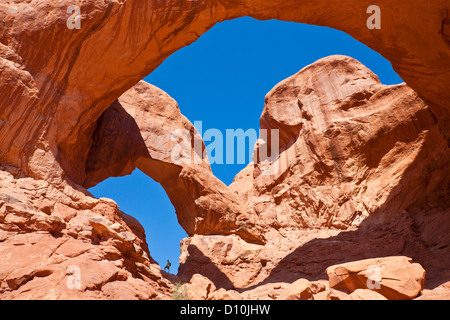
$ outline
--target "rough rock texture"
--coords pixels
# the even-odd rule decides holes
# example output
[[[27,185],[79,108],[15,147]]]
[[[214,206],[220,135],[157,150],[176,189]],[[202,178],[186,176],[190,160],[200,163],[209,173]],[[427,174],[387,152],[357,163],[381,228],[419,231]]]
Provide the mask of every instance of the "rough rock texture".
[[[273,1],[103,0],[83,1],[7,0],[0,3],[0,253],[8,259],[0,266],[1,298],[168,298],[173,287],[149,256],[141,226],[109,200],[93,198],[85,189],[111,176],[127,174],[137,167],[162,184],[176,209],[179,222],[192,237],[183,241],[180,277],[189,282],[196,272],[210,279],[217,290],[206,298],[250,297],[261,286],[271,287],[272,297],[282,296],[281,292],[298,281],[314,283],[325,280],[325,269],[331,265],[370,258],[405,254],[427,270],[425,286],[429,290],[449,280],[449,145],[450,57],[448,1],[411,0],[407,7],[394,1],[380,0],[383,28],[371,31],[366,27],[367,3],[355,0],[333,1],[277,0]],[[248,15],[261,20],[273,18],[327,26],[343,30],[388,58],[406,84],[383,87],[375,75],[357,62],[344,56],[323,59],[276,86],[267,96],[260,127],[280,130],[281,154],[274,162],[259,158],[239,174],[229,189],[213,176],[202,154],[203,144],[192,152],[186,140],[186,153],[200,156],[200,164],[175,163],[168,150],[173,150],[167,132],[185,128],[193,139],[197,133],[180,112],[175,102],[157,88],[138,82],[172,53],[194,41],[217,22]],[[67,6],[80,5],[81,29],[67,29]],[[67,284],[78,272],[70,266],[79,266],[83,289],[69,289]],[[255,150],[272,146],[271,141],[260,138]],[[320,298],[326,290],[310,291]],[[269,175],[265,169],[277,168]]]
[[[437,203],[446,200],[447,192],[440,187],[449,183],[448,172],[449,154],[445,142],[436,127],[436,118],[412,90],[403,84],[394,86],[383,86],[372,72],[353,59],[341,56],[334,56],[320,60],[280,83],[268,93],[260,123],[261,129],[278,129],[280,133],[280,156],[274,161],[253,163],[236,177],[231,187],[247,205],[255,210],[262,221],[275,229],[288,227],[303,228],[318,228],[331,227],[341,230],[358,224],[370,214],[373,223],[394,218],[416,202],[416,207],[433,200]],[[428,175],[432,180],[425,190],[416,184],[415,177]],[[421,153],[427,153],[427,159],[415,165]],[[396,198],[399,187],[410,192]],[[271,144],[269,140],[256,145],[255,153],[259,154],[260,145]],[[441,164],[432,163],[436,159],[442,159]]]
[[[216,291],[216,288],[212,282],[207,278],[199,274],[195,274],[191,279],[188,286],[188,293],[191,299],[196,300],[206,300],[211,297],[213,292]]]
[[[357,289],[349,295],[342,300],[388,300],[387,298],[380,294],[374,291],[366,289]]]
[[[370,289],[390,300],[401,300],[412,299],[419,295],[424,286],[425,280],[425,271],[420,264],[412,263],[412,259],[405,257],[387,257],[383,258],[368,259],[332,266],[326,269],[329,279],[329,287],[335,289],[347,291],[349,293],[353,293],[360,289]]]
[[[120,211],[115,202],[106,198],[96,199],[84,191],[73,189],[67,186],[63,193],[46,181],[14,176],[3,168],[0,172],[0,249],[1,262],[0,267],[0,299],[166,299],[170,296],[173,286],[171,282],[163,278],[160,268],[150,257],[145,238],[145,233],[141,225],[133,218]]]
[[[284,291],[278,298],[281,300],[313,300],[313,296],[312,291],[310,287],[311,285],[309,281],[305,279],[299,279],[288,286]]]
[[[189,235],[198,234],[237,234],[251,242],[263,243],[260,232],[252,227],[254,223],[254,216],[249,214],[236,195],[229,191],[225,184],[214,176],[207,161],[207,157],[203,141],[193,125],[182,115],[176,102],[163,91],[147,83],[141,81],[123,95],[102,114],[96,123],[86,166],[86,179],[83,185],[90,187],[109,177],[130,174],[134,169],[138,168],[163,186],[176,210],[179,223]]]
[[[247,288],[267,283],[290,282],[303,278],[313,281],[324,279],[326,268],[336,264],[370,258],[404,255],[412,258],[427,270],[426,286],[433,288],[449,278],[449,201],[450,153],[445,140],[438,128],[437,120],[425,103],[405,84],[390,86],[382,85],[374,74],[358,62],[348,57],[332,56],[318,61],[278,84],[268,93],[261,119],[261,128],[280,130],[280,156],[274,161],[260,159],[239,173],[230,187],[247,207],[255,212],[260,229],[264,230],[266,245],[250,244],[231,236],[208,237],[197,235],[183,242],[180,275],[190,277],[194,271],[207,275],[217,287],[232,288]],[[265,145],[270,145],[271,139],[261,139],[256,143],[255,154]]]
[[[421,294],[416,300],[450,300],[450,282],[447,282],[431,290],[424,289]]]
[[[59,184],[68,179],[81,185],[86,181],[87,167],[92,132],[99,117],[121,95],[154,69],[171,53],[193,42],[217,22],[248,15],[261,20],[273,18],[332,27],[346,32],[385,56],[399,74],[432,108],[443,134],[450,132],[448,127],[450,94],[446,87],[450,80],[450,45],[448,39],[448,3],[444,0],[434,1],[416,0],[408,2],[408,10],[401,4],[388,0],[380,0],[377,4],[382,10],[382,28],[373,30],[367,28],[367,4],[356,0],[311,2],[294,0],[258,1],[244,1],[224,0],[217,1],[159,0],[144,1],[136,0],[101,0],[78,2],[81,13],[81,29],[69,29],[67,7],[74,4],[73,0],[53,1],[46,0],[34,1],[6,0],[0,6],[0,113],[2,142],[0,146],[1,162],[21,169],[25,175]]]

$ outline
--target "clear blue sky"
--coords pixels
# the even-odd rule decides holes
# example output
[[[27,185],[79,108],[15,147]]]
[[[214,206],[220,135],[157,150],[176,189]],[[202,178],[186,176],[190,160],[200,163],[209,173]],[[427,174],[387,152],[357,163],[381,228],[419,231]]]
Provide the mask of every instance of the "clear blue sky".
[[[259,129],[259,118],[264,106],[264,97],[278,82],[294,74],[304,67],[323,57],[336,54],[348,55],[360,61],[378,75],[383,84],[395,84],[403,82],[393,70],[390,63],[380,55],[343,32],[328,28],[273,20],[267,21],[259,21],[249,18],[241,18],[218,24],[191,45],[176,52],[144,80],[157,86],[165,91],[177,101],[183,114],[192,122],[202,121],[204,131],[210,128],[216,128],[222,131],[225,137],[225,129]],[[90,189],[91,193],[97,197],[106,197],[115,200],[119,205],[121,210],[137,218],[145,228],[151,256],[164,268],[167,258],[172,262],[171,273],[177,273],[180,240],[187,236],[183,229],[178,225],[173,206],[161,186],[136,169],[133,174],[127,177],[111,178]],[[224,165],[212,165],[213,173],[226,184],[230,184],[235,176],[245,165]]]

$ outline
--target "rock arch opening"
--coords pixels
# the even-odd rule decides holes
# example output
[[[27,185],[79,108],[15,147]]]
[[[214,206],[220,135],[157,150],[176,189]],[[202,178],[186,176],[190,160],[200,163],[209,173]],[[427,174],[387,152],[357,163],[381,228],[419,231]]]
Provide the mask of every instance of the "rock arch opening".
[[[162,89],[177,101],[183,114],[195,125],[195,121],[201,122],[203,132],[211,128],[218,129],[222,134],[225,147],[226,129],[254,129],[257,133],[260,128],[260,118],[264,105],[264,97],[276,84],[294,74],[304,67],[324,57],[338,54],[350,56],[359,61],[377,74],[383,84],[397,84],[403,81],[392,68],[390,62],[374,51],[342,31],[325,27],[275,20],[261,21],[248,17],[243,17],[219,23],[190,45],[181,49],[170,56],[144,80]],[[214,174],[228,186],[233,180],[234,176],[250,162],[251,153],[246,152],[246,164],[237,164],[237,157],[235,153],[234,163],[225,164],[226,157],[223,149],[220,164],[213,163],[211,167]],[[204,142],[207,146],[213,140]]]
[[[89,190],[95,197],[99,198],[104,197],[112,199],[118,204],[120,210],[132,216],[138,220],[146,232],[147,243],[151,257],[164,269],[168,258],[171,264],[170,272],[176,274],[178,269],[179,263],[180,240],[188,236],[177,222],[174,208],[162,187],[156,182],[136,168],[132,174],[123,177],[111,178],[106,180]]]
[[[164,185],[179,211],[178,216],[183,227],[193,232],[190,222],[181,219],[192,219],[202,207],[197,205],[186,205],[185,200],[192,195],[192,190],[186,189],[180,193],[183,185],[193,182],[206,192],[229,192],[224,184],[230,184],[238,173],[248,165],[212,165],[213,176],[206,165],[202,170],[185,169],[188,173],[178,186],[170,184],[183,169],[171,164],[171,149],[166,146],[170,139],[170,132],[183,127],[191,131],[193,127],[188,120],[184,120],[182,114],[192,121],[204,119],[204,124],[223,130],[236,128],[253,128],[259,130],[259,120],[264,104],[264,96],[279,82],[311,63],[325,56],[336,54],[348,54],[360,59],[375,69],[384,83],[391,84],[403,82],[393,70],[389,62],[371,49],[342,32],[329,28],[279,21],[260,21],[249,18],[240,18],[218,24],[190,46],[181,50],[170,57],[144,80],[165,89],[172,97],[152,86],[141,84],[123,96],[101,116],[95,133],[94,144],[87,162],[89,182],[93,184],[112,174],[123,175],[138,167],[146,174]],[[221,218],[217,216],[196,231],[214,234],[223,234],[228,227],[232,233],[240,228],[226,225],[219,228],[213,225]],[[165,243],[163,239],[157,239],[150,229],[148,233],[150,247]],[[160,217],[161,221],[173,220],[173,208]],[[134,135],[143,142],[132,147],[127,143]],[[245,211],[235,198],[232,202],[237,207],[235,212]],[[207,203],[204,209],[206,215],[210,214],[211,203]],[[206,176],[203,180],[194,180],[193,175]],[[117,183],[117,187],[127,192],[131,191]],[[319,45],[309,46],[318,39],[322,39]],[[156,257],[159,263],[164,264],[166,260]],[[134,155],[128,158],[122,157],[125,153]],[[152,193],[154,185],[144,192]],[[247,240],[258,240],[247,235]],[[116,146],[119,150],[112,150],[110,146]],[[151,159],[143,160],[149,153]],[[228,206],[227,200],[222,200],[223,204]],[[137,219],[145,221],[145,216]],[[172,257],[179,253],[171,252]],[[95,188],[102,188],[102,183]],[[144,196],[140,201],[147,201]]]
[[[2,221],[1,247],[20,258],[23,254],[20,244],[26,243],[30,253],[45,252],[48,245],[65,260],[57,269],[46,269],[46,261],[36,260],[30,265],[14,258],[23,268],[2,264],[14,278],[1,279],[13,284],[7,294],[15,298],[27,293],[47,298],[49,293],[40,281],[64,284],[65,271],[60,268],[82,257],[89,280],[81,294],[91,298],[90,288],[104,297],[113,297],[124,289],[144,284],[143,277],[153,277],[164,296],[169,288],[145,256],[145,241],[132,235],[142,233],[137,223],[119,212],[115,204],[90,197],[84,190],[109,177],[129,174],[137,168],[161,184],[175,207],[179,223],[191,238],[185,245],[189,255],[184,268],[207,274],[209,258],[228,285],[243,287],[274,273],[275,277],[297,267],[299,261],[306,267],[300,272],[316,278],[327,264],[353,258],[341,253],[358,247],[357,258],[369,256],[365,247],[346,236],[318,242],[301,238],[303,227],[333,227],[332,233],[356,225],[369,213],[374,224],[390,217],[394,224],[375,230],[376,240],[391,234],[390,254],[412,255],[420,260],[435,283],[448,279],[448,234],[449,146],[450,50],[448,39],[448,10],[446,1],[412,1],[406,6],[387,0],[380,0],[382,29],[367,29],[367,3],[351,0],[300,1],[296,0],[255,1],[112,0],[80,2],[80,29],[67,28],[67,7],[74,4],[65,1],[16,1],[0,5],[0,138],[2,187],[1,212],[12,215]],[[372,76],[357,79],[337,78],[351,85],[362,80],[365,91],[342,99],[327,100],[327,94],[335,91],[306,71],[289,79],[312,80],[312,88],[300,88],[295,81],[280,83],[277,89],[287,90],[284,97],[297,108],[293,114],[306,121],[298,124],[277,108],[281,92],[272,92],[265,125],[287,128],[289,135],[298,133],[313,122],[314,116],[306,102],[320,102],[324,109],[317,126],[310,126],[309,136],[287,147],[302,161],[281,163],[286,174],[264,180],[254,167],[239,176],[239,183],[229,188],[213,174],[208,166],[178,165],[171,160],[170,142],[157,139],[164,130],[168,132],[180,127],[195,135],[194,127],[181,113],[176,102],[160,89],[139,81],[176,51],[192,43],[218,22],[244,16],[263,20],[275,19],[332,27],[347,33],[387,58],[407,85],[382,87]],[[345,65],[365,74],[372,74],[351,59],[331,59],[322,60],[311,68],[325,77],[335,74],[334,65],[347,75]],[[80,297],[61,285],[50,293],[60,297]],[[315,264],[316,252],[322,248],[329,249],[331,259]],[[128,290],[126,295],[145,299],[158,295],[147,288],[145,293]],[[226,255],[208,252],[213,241]],[[387,243],[372,241],[372,254]],[[380,110],[370,109],[369,100],[380,105]],[[241,270],[253,270],[251,275],[242,276]],[[300,183],[293,178],[293,173],[301,175]],[[163,125],[170,118],[175,127]],[[96,269],[102,277],[89,276]],[[364,170],[354,170],[361,163],[365,164]],[[281,268],[272,268],[282,260]]]

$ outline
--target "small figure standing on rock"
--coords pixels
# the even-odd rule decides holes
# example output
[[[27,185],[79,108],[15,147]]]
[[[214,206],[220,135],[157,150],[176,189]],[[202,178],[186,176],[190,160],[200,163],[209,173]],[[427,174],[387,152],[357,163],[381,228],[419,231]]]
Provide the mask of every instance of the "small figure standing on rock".
[[[167,268],[167,272],[170,273],[170,268],[171,264],[169,260],[167,260],[167,263],[165,267],[164,268],[165,271]]]

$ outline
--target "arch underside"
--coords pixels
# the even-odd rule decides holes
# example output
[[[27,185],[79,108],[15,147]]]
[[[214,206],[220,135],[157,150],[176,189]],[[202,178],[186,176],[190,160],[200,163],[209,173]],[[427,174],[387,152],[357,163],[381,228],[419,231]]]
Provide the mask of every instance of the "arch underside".
[[[448,2],[412,0],[406,5],[387,0],[378,1],[382,19],[381,29],[368,30],[366,23],[368,2],[352,0],[337,1],[258,1],[110,0],[81,3],[81,30],[69,30],[66,26],[68,0],[56,3],[52,1],[7,3],[16,9],[14,14],[4,5],[0,6],[0,130],[0,156],[2,166],[16,168],[22,175],[47,182],[64,191],[67,186],[89,187],[109,177],[127,174],[137,167],[163,185],[177,211],[178,220],[189,235],[236,235],[256,245],[263,245],[272,240],[272,232],[284,227],[315,228],[326,226],[344,230],[358,225],[370,214],[373,224],[400,219],[397,213],[406,211],[431,247],[437,245],[428,237],[434,227],[443,235],[448,220],[449,148],[450,55]],[[339,96],[342,110],[333,115],[332,104],[321,104],[327,129],[314,127],[315,115],[308,107],[307,88],[299,84],[300,92],[288,87],[287,100],[304,101],[291,110],[293,118],[285,119],[277,110],[275,90],[267,103],[260,122],[268,128],[277,127],[287,136],[281,169],[290,173],[275,177],[261,177],[258,165],[247,168],[235,178],[237,183],[228,188],[214,176],[206,162],[195,166],[175,164],[158,128],[164,126],[167,134],[181,127],[195,135],[192,124],[180,113],[175,101],[159,89],[139,81],[161,64],[169,55],[194,41],[218,22],[248,16],[261,20],[276,19],[331,27],[345,32],[384,56],[407,84],[394,87],[384,87],[375,81],[363,81],[362,95]],[[351,75],[370,72],[355,62],[341,56],[314,65],[312,74],[324,76],[332,68],[340,68],[347,78],[361,83]],[[328,207],[320,197],[302,192],[304,185],[289,191],[282,188],[295,182],[292,172],[305,178],[309,187],[314,186],[327,198],[323,186],[340,184],[343,188],[328,191],[336,203]],[[378,184],[367,178],[378,168],[391,173],[392,181],[380,174],[375,177],[393,182],[384,193],[367,193],[353,200],[351,181],[366,184],[365,189],[382,189],[388,185]],[[281,215],[269,223],[260,223],[263,215],[269,222],[274,208],[261,205],[264,193],[288,212],[307,212],[306,216]],[[380,131],[371,131],[363,126],[349,127],[347,119],[338,116],[345,111],[355,117],[362,116],[356,110],[366,108],[366,112],[360,120],[379,124]],[[348,154],[355,155],[367,174],[358,171],[351,177],[352,164],[345,162]],[[351,144],[339,137],[339,132],[352,133],[358,142],[350,150],[335,148]],[[289,154],[306,149],[312,157],[291,164]],[[321,95],[318,81],[308,84]],[[305,79],[305,71],[294,76],[298,81]],[[310,219],[313,212],[326,220]],[[307,164],[319,175],[308,174]],[[372,111],[374,104],[388,109]],[[392,112],[398,115],[396,122],[389,119]],[[398,171],[388,171],[397,165]],[[291,119],[300,119],[292,125]]]

